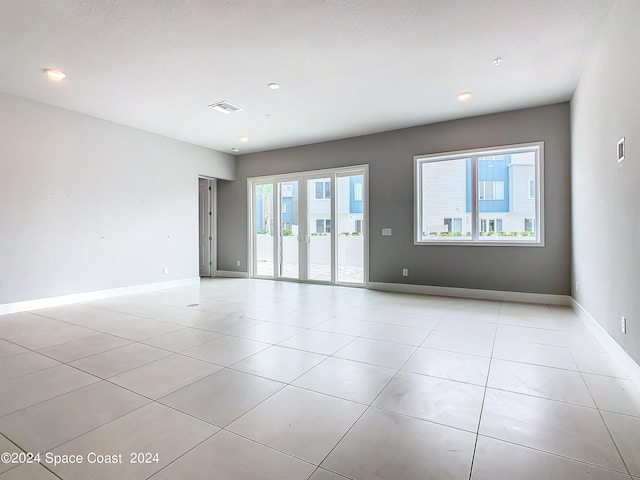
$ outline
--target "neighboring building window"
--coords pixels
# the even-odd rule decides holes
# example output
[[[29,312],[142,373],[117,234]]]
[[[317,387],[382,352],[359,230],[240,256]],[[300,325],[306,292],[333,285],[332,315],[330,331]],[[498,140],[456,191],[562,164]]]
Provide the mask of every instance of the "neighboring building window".
[[[289,201],[283,201],[282,204],[282,213],[284,214],[291,213],[291,202]]]
[[[331,220],[329,219],[317,219],[316,222],[316,233],[331,233]]]
[[[446,231],[454,234],[458,233],[462,233],[462,219],[460,218],[445,218],[444,220],[444,224],[447,228],[447,230]]]
[[[284,230],[282,231],[287,230],[291,231],[292,229],[292,224],[289,222],[283,222],[282,229]]]
[[[354,184],[354,201],[363,201],[363,183],[359,182]]]
[[[494,233],[503,232],[503,226],[502,219],[480,219],[480,231],[483,233]]]
[[[524,231],[529,232],[535,232],[535,219],[533,218],[525,218],[524,223]]]
[[[355,231],[356,233],[361,234],[362,232],[362,220],[360,219],[356,219],[355,222]]]
[[[481,243],[542,244],[544,224],[539,197],[544,197],[542,177],[543,167],[543,142],[432,155],[415,156],[415,243]]]
[[[315,185],[315,199],[331,199],[331,181],[317,181]]]
[[[478,188],[479,200],[504,200],[504,181],[484,180],[486,181],[479,181]]]

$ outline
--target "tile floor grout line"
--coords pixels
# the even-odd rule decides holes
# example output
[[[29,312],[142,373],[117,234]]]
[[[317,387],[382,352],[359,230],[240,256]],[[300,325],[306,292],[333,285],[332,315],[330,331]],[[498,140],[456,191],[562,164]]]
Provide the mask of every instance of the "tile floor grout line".
[[[87,374],[95,377],[97,380],[88,384],[84,385],[78,387],[63,393],[54,396],[30,405],[12,411],[2,415],[0,415],[0,419],[16,413],[41,404],[58,398],[68,394],[72,393],[100,382],[100,381],[104,380],[91,374]],[[88,372],[81,372],[85,374]],[[39,373],[38,371],[34,373]],[[23,378],[22,376],[18,378]]]
[[[219,429],[195,445],[184,452],[180,455],[169,462],[158,470],[157,470],[144,478],[147,480],[156,475],[186,455],[190,452],[210,439],[219,433],[223,429]]]
[[[51,452],[54,450],[63,446],[68,443],[94,431],[107,425],[125,416],[135,412],[149,405],[155,401],[144,397],[150,401],[142,405],[120,415],[104,423],[90,429],[80,434],[66,440],[49,448],[44,452],[38,452],[41,453]],[[16,444],[23,450],[24,450],[20,445]],[[6,433],[2,433],[5,437],[6,437]],[[14,445],[15,441],[11,440]]]
[[[619,456],[629,476],[631,476],[631,473],[626,461],[615,439],[612,434],[610,429],[605,420],[597,401],[582,372],[580,372],[580,375],[586,388],[590,395],[595,406],[599,416]],[[574,360],[575,363],[575,357]]]
[[[469,480],[472,480],[473,471],[477,448],[478,442],[480,435],[480,428],[482,420],[482,415],[484,411],[485,404],[491,370],[491,366],[493,361],[493,356],[495,348],[497,337],[497,329],[496,331],[496,335],[493,340],[491,355],[489,359],[489,363],[487,373],[483,394],[477,428],[473,451],[472,453],[469,471]],[[500,305],[498,315],[499,316],[502,310],[503,302],[501,302]]]
[[[370,408],[373,408],[373,404],[382,393],[395,378],[408,361],[413,357],[420,347],[418,346],[414,351],[404,362],[396,371],[394,375],[389,379],[378,393],[366,407],[360,415],[334,445],[328,453],[324,457],[319,464],[320,466],[326,460],[348,434],[355,426],[362,417],[368,412]]]
[[[612,468],[573,457],[531,446],[489,435],[485,434],[479,434],[480,437],[488,438],[499,442],[517,446],[521,448],[549,455],[581,464],[595,467],[620,474],[633,476],[626,472]]]

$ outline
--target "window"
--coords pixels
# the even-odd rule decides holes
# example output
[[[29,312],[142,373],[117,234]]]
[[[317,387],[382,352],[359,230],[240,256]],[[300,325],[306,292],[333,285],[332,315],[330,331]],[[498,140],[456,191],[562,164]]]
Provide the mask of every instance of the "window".
[[[358,183],[354,183],[354,201],[363,201],[363,184],[360,182],[356,182]]]
[[[446,232],[449,232],[453,234],[461,234],[462,232],[462,219],[460,218],[445,218],[444,220],[444,224],[447,228]]]
[[[317,181],[315,185],[315,199],[331,199],[331,181]]]
[[[484,180],[486,181],[479,181],[478,188],[479,200],[504,200],[504,181]]]
[[[524,221],[524,231],[527,232],[535,232],[535,219],[531,218],[525,218]]]
[[[287,201],[286,202],[283,198],[282,205],[282,213],[285,214],[291,213],[291,209],[292,203],[291,205],[291,200]]]
[[[421,155],[414,157],[415,163],[415,232],[414,243],[419,244],[530,244],[543,245],[543,210],[541,202],[543,195],[543,142],[430,155]]]
[[[320,234],[325,233],[329,234],[330,232],[331,234],[331,220],[329,219],[317,219],[316,222],[316,233]]]
[[[480,232],[489,234],[503,232],[502,224],[503,226],[502,219],[480,219]]]

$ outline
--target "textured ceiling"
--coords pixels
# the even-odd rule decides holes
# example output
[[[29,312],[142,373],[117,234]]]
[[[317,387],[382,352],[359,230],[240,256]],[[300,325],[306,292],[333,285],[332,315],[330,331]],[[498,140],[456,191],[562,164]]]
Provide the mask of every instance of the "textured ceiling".
[[[237,147],[244,153],[360,135],[439,121],[568,100],[575,88],[582,67],[615,0],[108,0],[0,0],[0,91],[6,92],[222,151]],[[215,112],[207,106],[222,99],[244,108],[231,116]],[[61,69],[69,76],[61,83],[50,82],[41,72],[44,68]],[[458,92],[473,91],[472,100],[458,103]],[[269,82],[279,82],[283,87],[275,92],[267,88]],[[251,138],[245,145],[237,140],[242,134]],[[493,66],[492,58],[503,57],[501,65]]]

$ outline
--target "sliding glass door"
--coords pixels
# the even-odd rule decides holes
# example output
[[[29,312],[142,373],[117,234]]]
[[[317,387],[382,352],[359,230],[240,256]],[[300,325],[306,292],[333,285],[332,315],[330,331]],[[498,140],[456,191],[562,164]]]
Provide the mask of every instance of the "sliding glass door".
[[[367,230],[366,201],[367,166],[337,169],[291,174],[266,178],[249,179],[250,202],[251,276],[305,281],[323,283],[364,285],[366,277]]]
[[[336,270],[338,283],[347,283],[364,284],[364,174],[355,172],[337,175],[337,183],[336,196],[337,200],[336,237]]]
[[[333,195],[333,176],[323,176],[321,177],[307,178],[307,206],[306,210],[307,226],[307,257],[308,279],[323,282],[334,282],[332,254]]]
[[[279,246],[277,253],[278,262],[276,275],[283,278],[296,279],[300,279],[300,263],[299,259],[300,255],[300,238],[298,198],[298,186],[299,182],[295,180],[278,182],[279,214],[278,242]]]
[[[257,183],[252,185],[252,206],[255,213],[252,218],[253,272],[254,276],[259,277],[274,277],[274,253],[275,249],[274,236],[274,192],[273,183]]]

